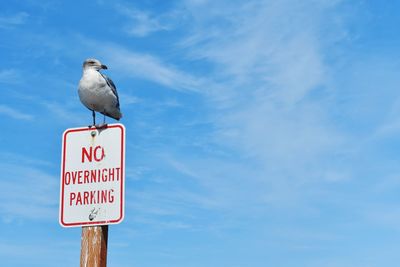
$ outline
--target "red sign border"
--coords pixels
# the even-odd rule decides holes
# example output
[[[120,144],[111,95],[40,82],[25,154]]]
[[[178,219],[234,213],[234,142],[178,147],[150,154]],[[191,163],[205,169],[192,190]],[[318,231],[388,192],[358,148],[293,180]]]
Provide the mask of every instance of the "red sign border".
[[[64,220],[64,183],[65,167],[66,141],[67,135],[72,132],[93,131],[94,128],[85,127],[79,128],[71,128],[64,131],[62,139],[62,150],[61,155],[62,159],[61,170],[61,178],[60,201],[60,205],[59,222],[61,226],[66,227],[91,226],[89,225],[100,225],[117,224],[121,222],[124,218],[124,186],[125,178],[124,174],[125,168],[124,160],[125,150],[125,128],[123,124],[117,123],[119,124],[111,124],[107,125],[107,129],[112,128],[121,128],[121,174],[120,193],[121,197],[120,208],[120,216],[117,220],[103,221],[87,222],[65,223]]]

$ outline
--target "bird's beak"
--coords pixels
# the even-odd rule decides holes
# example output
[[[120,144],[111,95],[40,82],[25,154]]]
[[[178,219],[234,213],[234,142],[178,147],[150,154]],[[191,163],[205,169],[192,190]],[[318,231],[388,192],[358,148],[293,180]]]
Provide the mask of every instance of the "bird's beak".
[[[106,65],[101,65],[101,68],[104,69],[108,69]]]

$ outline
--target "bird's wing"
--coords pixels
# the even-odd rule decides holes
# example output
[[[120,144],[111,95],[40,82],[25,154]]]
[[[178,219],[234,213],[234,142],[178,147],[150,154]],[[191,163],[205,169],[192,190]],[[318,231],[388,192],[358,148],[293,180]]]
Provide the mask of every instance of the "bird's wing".
[[[117,90],[115,85],[111,79],[104,74],[100,73],[101,75],[105,80],[107,84],[111,89],[114,95],[116,96],[117,100],[117,106],[119,109],[120,104],[119,103],[119,98]]]

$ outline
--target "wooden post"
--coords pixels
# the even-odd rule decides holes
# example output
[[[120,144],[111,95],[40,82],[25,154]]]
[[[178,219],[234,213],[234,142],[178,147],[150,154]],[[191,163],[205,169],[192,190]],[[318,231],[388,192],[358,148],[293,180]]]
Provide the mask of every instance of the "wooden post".
[[[108,224],[103,226],[90,226],[82,227],[81,248],[80,267],[106,267],[107,263],[107,253],[108,231]]]

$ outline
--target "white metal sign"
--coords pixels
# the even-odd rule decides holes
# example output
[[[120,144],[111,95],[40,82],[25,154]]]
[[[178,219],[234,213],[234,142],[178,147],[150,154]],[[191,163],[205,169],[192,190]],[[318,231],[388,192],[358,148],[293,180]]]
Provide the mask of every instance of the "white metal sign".
[[[64,132],[62,142],[61,182],[60,195],[60,214],[59,218],[60,224],[64,227],[72,227],[90,225],[100,225],[120,223],[123,219],[124,215],[125,145],[125,127],[121,124],[111,124],[102,129],[85,127],[68,129]]]

